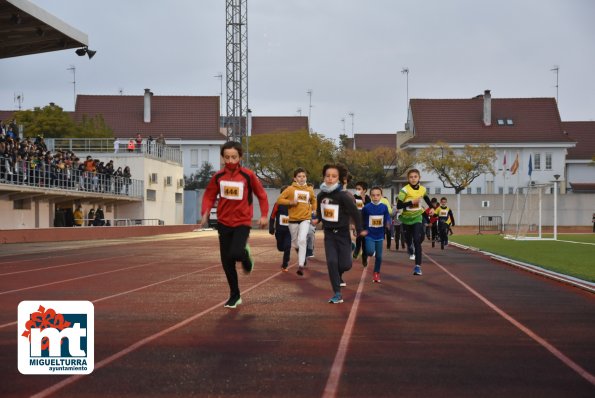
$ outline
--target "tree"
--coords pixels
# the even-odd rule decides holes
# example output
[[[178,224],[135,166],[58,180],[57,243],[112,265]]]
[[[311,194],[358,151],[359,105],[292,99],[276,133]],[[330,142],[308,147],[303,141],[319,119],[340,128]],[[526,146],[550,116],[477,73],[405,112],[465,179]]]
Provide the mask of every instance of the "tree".
[[[18,124],[23,124],[25,136],[31,137],[40,136],[47,138],[102,138],[113,137],[113,132],[105,123],[101,114],[90,118],[85,115],[80,123],[76,123],[68,113],[64,112],[60,106],[54,104],[50,104],[42,108],[37,107],[32,110],[16,111],[14,116]]]
[[[336,150],[334,142],[319,134],[302,130],[300,131],[257,135],[250,137],[249,146],[249,162],[250,166],[266,185],[278,187],[291,182],[293,178],[293,171],[298,167],[304,167],[308,173],[308,180],[316,186],[323,180],[321,175],[323,164],[334,161]]]
[[[380,147],[370,151],[360,150],[353,150],[347,149],[341,152],[338,160],[346,166],[353,177],[354,182],[359,181],[366,181],[371,186],[376,186],[386,187],[392,185],[392,180],[399,177],[408,169],[412,166],[414,162],[413,157],[406,152],[398,150],[396,148]]]
[[[445,188],[453,188],[457,194],[466,188],[479,176],[486,173],[495,174],[493,165],[496,159],[496,155],[495,150],[486,145],[473,146],[466,144],[462,151],[453,150],[447,143],[439,142],[421,150],[418,156],[418,160],[424,167],[426,171],[435,173]]]
[[[201,168],[197,174],[193,174],[189,177],[185,177],[185,183],[184,190],[194,190],[202,188],[206,188],[212,177],[216,172],[213,167],[209,162],[204,162]]]

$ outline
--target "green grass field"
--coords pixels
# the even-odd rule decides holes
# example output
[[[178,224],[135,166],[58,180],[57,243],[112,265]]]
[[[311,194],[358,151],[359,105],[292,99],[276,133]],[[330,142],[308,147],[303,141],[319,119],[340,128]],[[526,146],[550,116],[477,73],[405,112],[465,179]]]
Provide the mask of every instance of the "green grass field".
[[[454,235],[450,237],[452,241],[520,261],[595,283],[595,234],[558,234],[558,241],[523,241],[507,240],[499,235]]]

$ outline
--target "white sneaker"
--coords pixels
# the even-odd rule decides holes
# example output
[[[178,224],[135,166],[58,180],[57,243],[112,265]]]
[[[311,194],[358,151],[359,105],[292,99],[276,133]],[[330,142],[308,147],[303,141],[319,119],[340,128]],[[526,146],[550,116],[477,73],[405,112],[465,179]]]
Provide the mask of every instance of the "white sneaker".
[[[415,255],[413,254],[409,256],[410,261],[411,260],[415,260]]]

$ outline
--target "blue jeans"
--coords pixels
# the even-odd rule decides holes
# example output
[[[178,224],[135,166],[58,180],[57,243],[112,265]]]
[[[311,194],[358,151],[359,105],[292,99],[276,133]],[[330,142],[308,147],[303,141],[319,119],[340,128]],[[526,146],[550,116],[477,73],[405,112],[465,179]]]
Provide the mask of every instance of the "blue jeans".
[[[365,237],[365,252],[367,256],[371,256],[375,254],[374,272],[380,272],[381,265],[382,259],[383,243],[383,239],[377,240],[373,240],[369,237]]]

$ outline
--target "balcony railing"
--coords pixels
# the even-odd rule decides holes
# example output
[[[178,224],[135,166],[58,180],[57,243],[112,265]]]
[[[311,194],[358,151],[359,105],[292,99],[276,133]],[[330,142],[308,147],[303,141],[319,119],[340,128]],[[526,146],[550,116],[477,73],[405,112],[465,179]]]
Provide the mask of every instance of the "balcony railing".
[[[143,181],[136,179],[96,172],[81,171],[64,164],[49,164],[42,161],[26,161],[22,160],[12,161],[12,159],[0,156],[0,183],[41,188],[99,193],[139,198],[143,198]]]
[[[122,154],[127,153],[131,155],[139,154],[156,159],[166,160],[182,164],[182,153],[178,145],[167,145],[157,144],[154,140],[149,144],[147,140],[143,140],[140,146],[135,145],[134,150],[129,150],[128,147],[129,140],[118,139],[116,145],[113,138],[47,138],[44,140],[49,151],[64,150],[68,150],[77,153],[118,153]]]

